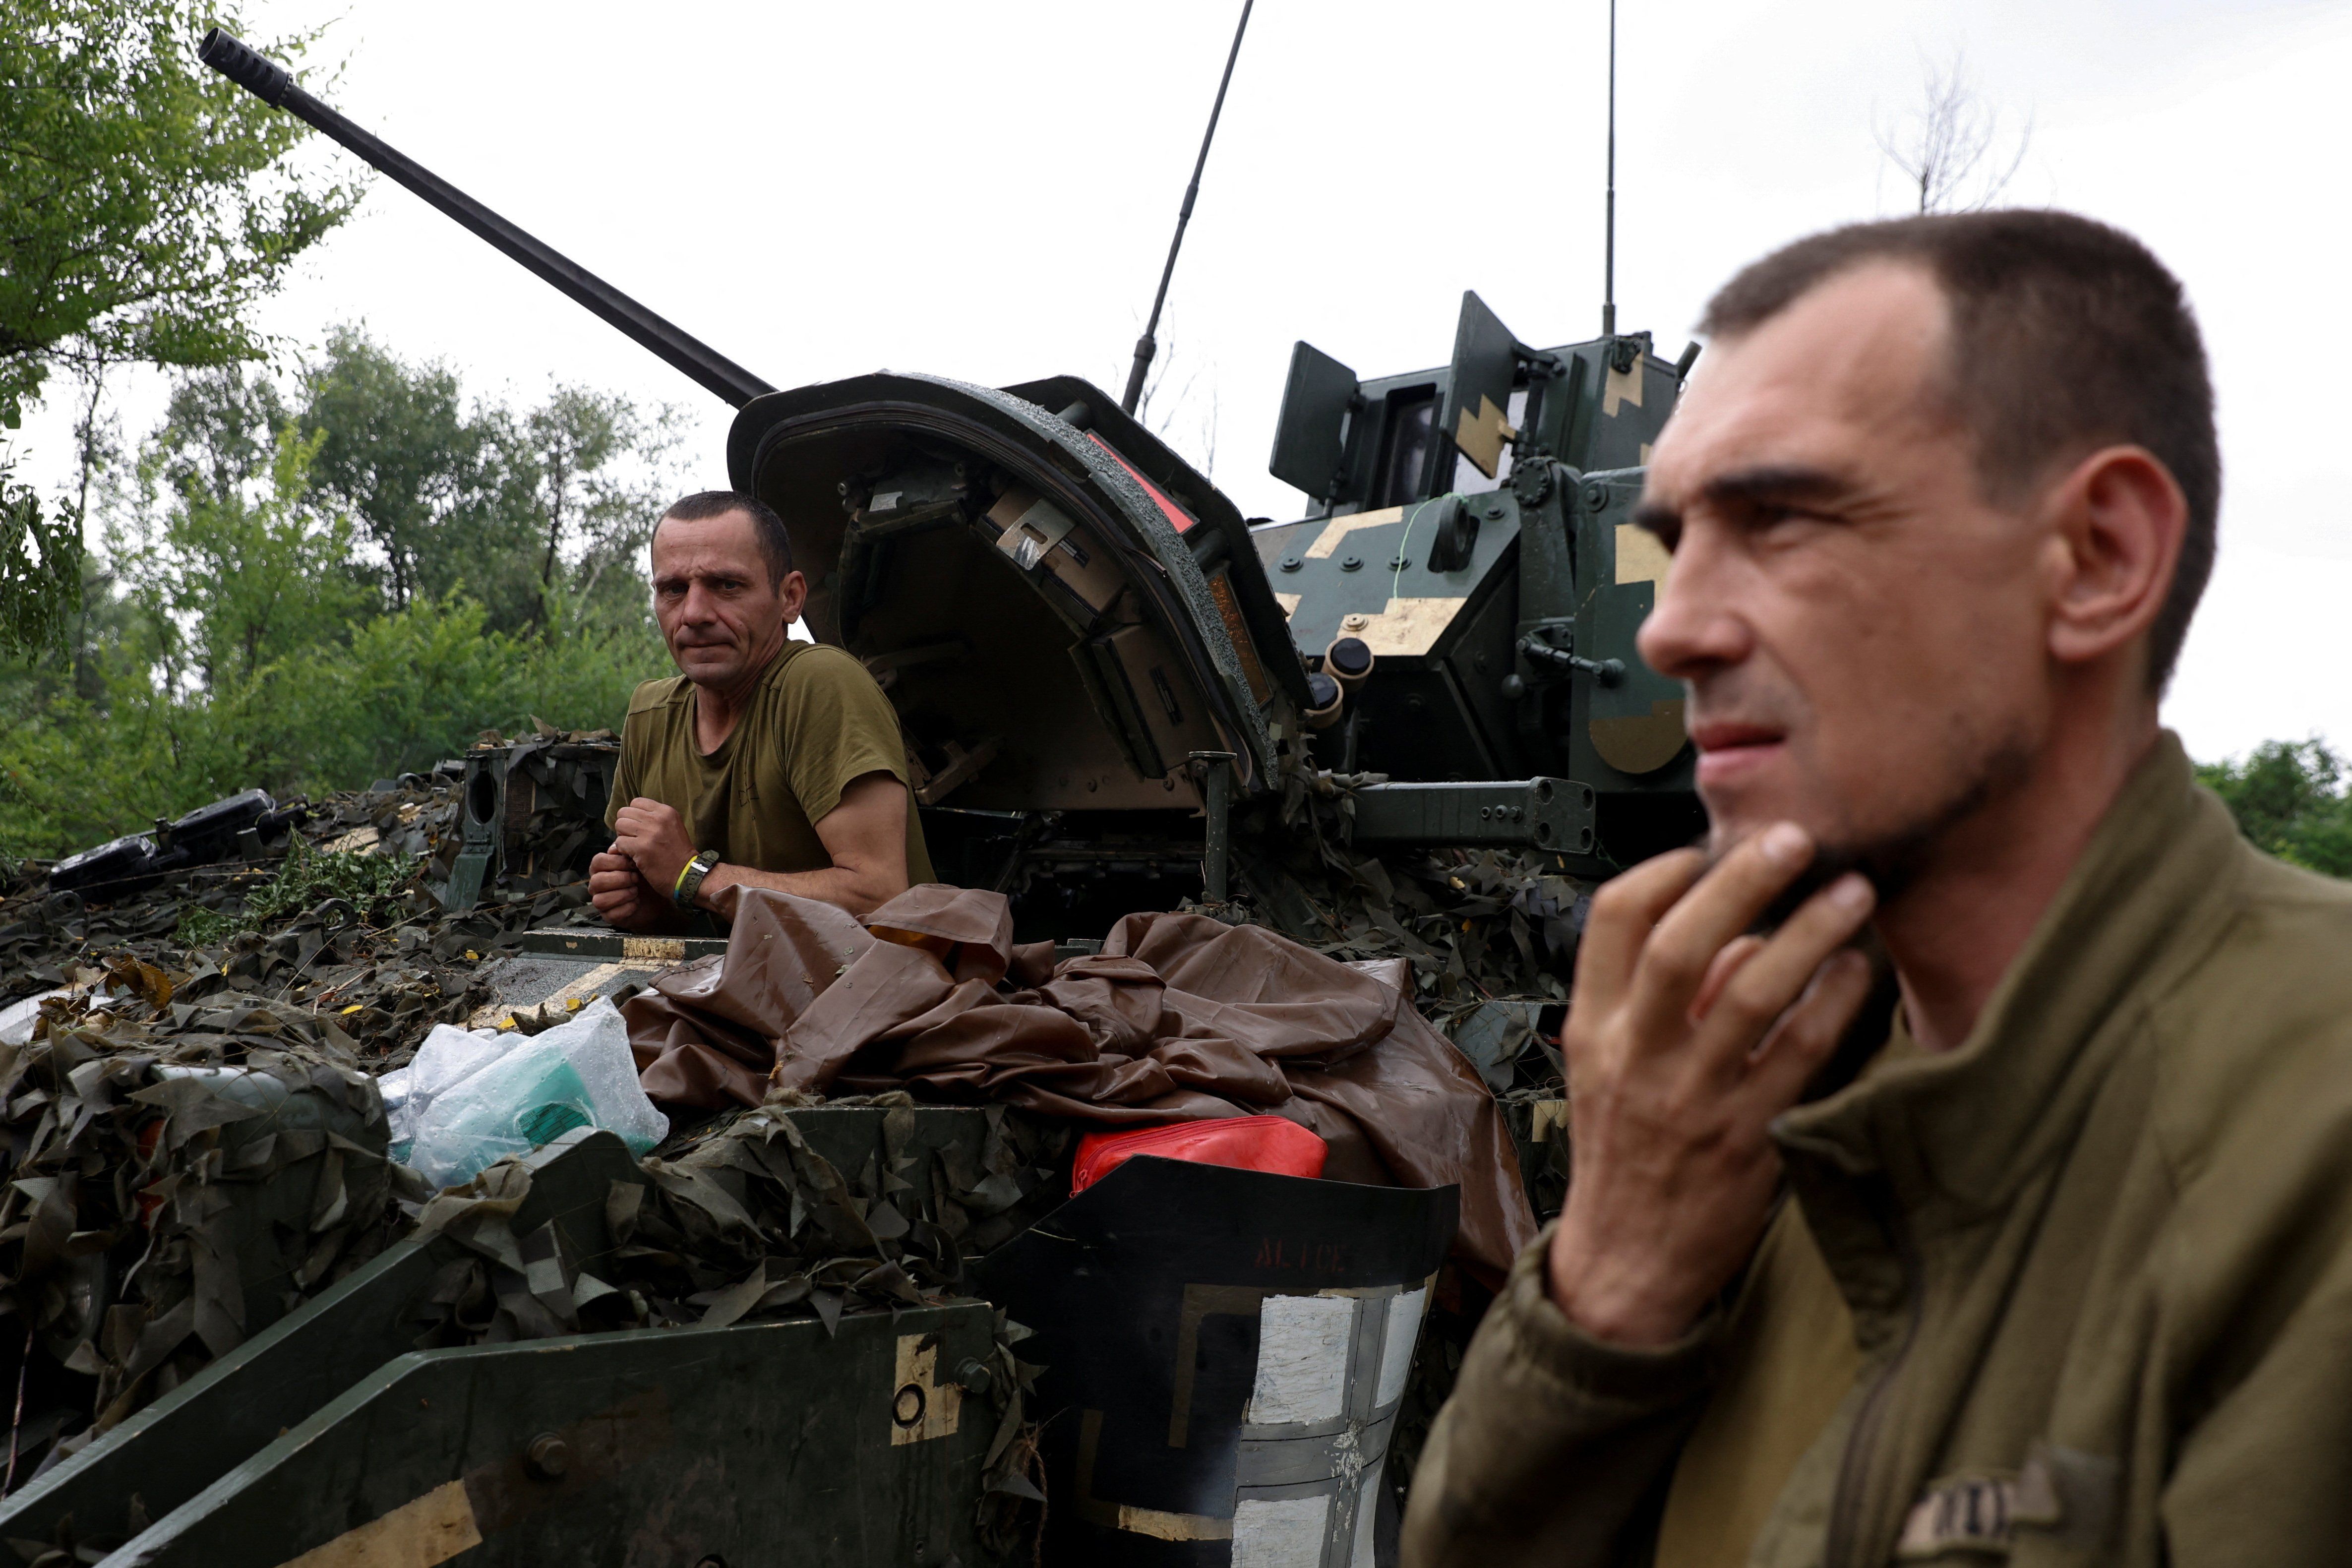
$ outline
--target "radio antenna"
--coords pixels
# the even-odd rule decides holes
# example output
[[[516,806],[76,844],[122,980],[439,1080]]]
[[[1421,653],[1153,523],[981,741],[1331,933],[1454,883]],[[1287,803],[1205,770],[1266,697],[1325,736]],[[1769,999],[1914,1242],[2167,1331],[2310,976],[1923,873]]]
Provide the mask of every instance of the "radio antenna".
[[[1604,293],[1601,331],[1603,337],[1614,337],[1616,329],[1613,277],[1615,219],[1616,86],[1616,0],[1609,0],[1608,105],[1605,240],[1604,252]]]
[[[1146,329],[1135,345],[1134,356],[1121,409],[1131,416],[1138,411],[1150,365],[1156,354],[1156,332],[1177,258],[1198,194],[1202,173],[1255,0],[1245,0],[1191,180],[1184,195],[1174,233]]]

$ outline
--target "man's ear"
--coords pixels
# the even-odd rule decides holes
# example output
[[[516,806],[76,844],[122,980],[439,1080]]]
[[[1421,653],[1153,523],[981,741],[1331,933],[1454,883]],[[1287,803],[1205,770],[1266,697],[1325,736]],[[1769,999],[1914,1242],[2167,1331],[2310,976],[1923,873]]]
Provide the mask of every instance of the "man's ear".
[[[788,627],[802,616],[808,595],[808,584],[805,575],[796,570],[787,574],[779,587],[779,597],[784,623]]]
[[[2187,502],[2179,485],[2165,466],[2143,447],[2116,445],[2084,457],[2046,497],[2055,525],[2051,547],[2054,578],[2048,637],[2049,654],[2063,663],[2077,664],[2097,660],[2145,636],[2159,613],[2170,588],[2187,525]]]

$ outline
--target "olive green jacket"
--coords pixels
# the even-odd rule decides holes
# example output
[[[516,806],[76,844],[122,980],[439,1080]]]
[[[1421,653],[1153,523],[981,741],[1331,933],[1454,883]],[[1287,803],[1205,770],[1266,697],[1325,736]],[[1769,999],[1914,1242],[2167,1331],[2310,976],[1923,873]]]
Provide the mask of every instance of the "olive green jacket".
[[[1861,1370],[1820,1438],[1798,1459],[1748,1561],[1779,1568],[1920,1563],[1964,1564],[2294,1565],[2352,1563],[2352,886],[2273,862],[2246,845],[2168,733],[2137,772],[1959,1049],[1893,1061],[1775,1123],[1791,1188],[1852,1315]],[[1538,1241],[1482,1325],[1417,1470],[1403,1536],[1406,1566],[1646,1564],[1676,1456],[1717,1377],[1725,1336],[1719,1313],[1662,1352],[1614,1350],[1577,1333],[1543,1294]]]

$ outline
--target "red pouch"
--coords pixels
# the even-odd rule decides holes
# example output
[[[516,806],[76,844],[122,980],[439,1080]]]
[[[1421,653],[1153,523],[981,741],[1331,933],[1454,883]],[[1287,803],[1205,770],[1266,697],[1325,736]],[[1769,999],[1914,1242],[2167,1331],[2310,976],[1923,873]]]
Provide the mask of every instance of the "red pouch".
[[[1195,1121],[1114,1133],[1093,1133],[1083,1136],[1073,1163],[1071,1190],[1074,1196],[1139,1154],[1313,1179],[1321,1176],[1328,1149],[1321,1136],[1285,1118],[1262,1115]]]

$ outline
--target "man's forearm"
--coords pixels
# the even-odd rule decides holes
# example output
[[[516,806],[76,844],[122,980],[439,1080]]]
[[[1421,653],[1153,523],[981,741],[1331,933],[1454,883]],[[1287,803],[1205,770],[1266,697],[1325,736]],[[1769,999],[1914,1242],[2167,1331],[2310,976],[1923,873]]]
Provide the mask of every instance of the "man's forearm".
[[[907,889],[905,879],[877,868],[837,866],[804,872],[773,872],[722,862],[709,873],[697,894],[698,904],[716,910],[720,893],[735,888],[762,888],[835,904],[855,914],[865,915]]]

